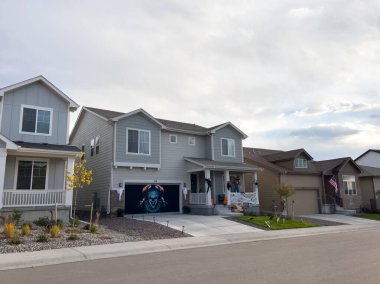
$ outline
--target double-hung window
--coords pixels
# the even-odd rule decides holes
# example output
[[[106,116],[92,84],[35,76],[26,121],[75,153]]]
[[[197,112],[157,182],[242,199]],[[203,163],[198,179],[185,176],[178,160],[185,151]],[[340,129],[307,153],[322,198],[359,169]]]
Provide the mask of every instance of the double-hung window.
[[[17,167],[17,178],[16,189],[25,190],[42,190],[46,189],[47,183],[47,161],[39,160],[19,159]]]
[[[343,180],[343,184],[344,190],[346,195],[357,195],[357,191],[356,184],[355,176],[349,175],[344,175],[342,176]]]
[[[221,152],[222,156],[235,157],[235,141],[234,139],[222,138],[221,139]]]
[[[133,129],[127,128],[127,153],[130,154],[150,155],[151,141],[151,134],[149,130]]]
[[[296,158],[294,161],[294,167],[297,168],[307,168],[307,160],[305,159],[300,158]]]
[[[22,105],[21,108],[20,131],[20,133],[24,134],[47,135],[51,135],[52,118],[53,110],[49,108],[45,108],[32,106]]]

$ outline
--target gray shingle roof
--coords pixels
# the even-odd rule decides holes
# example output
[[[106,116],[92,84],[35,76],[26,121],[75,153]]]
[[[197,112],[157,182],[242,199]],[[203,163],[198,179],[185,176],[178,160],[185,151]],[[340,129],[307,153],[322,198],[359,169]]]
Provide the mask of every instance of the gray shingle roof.
[[[340,158],[328,160],[318,161],[316,162],[316,166],[322,171],[323,171],[327,174],[335,174],[335,173],[340,171],[347,163],[351,162],[358,170],[360,172],[362,171],[358,165],[349,157],[343,157],[345,158]]]
[[[118,116],[125,114],[121,112],[119,112],[108,110],[95,108],[89,107],[84,107],[87,109],[107,119],[111,119]]]
[[[310,160],[314,159],[303,149],[294,149],[296,150],[284,151],[282,152],[265,155],[263,156],[266,160],[271,162],[278,161],[290,160],[295,158],[301,154],[302,153],[303,153],[308,156]]]
[[[33,143],[18,141],[13,141],[14,143],[23,148],[37,149],[44,150],[66,151],[69,152],[80,152],[80,149],[75,146],[67,145],[45,144],[47,143]]]
[[[380,168],[367,166],[360,165],[360,167],[363,171],[361,175],[360,173],[360,177],[369,177],[373,176],[376,177],[380,177]]]

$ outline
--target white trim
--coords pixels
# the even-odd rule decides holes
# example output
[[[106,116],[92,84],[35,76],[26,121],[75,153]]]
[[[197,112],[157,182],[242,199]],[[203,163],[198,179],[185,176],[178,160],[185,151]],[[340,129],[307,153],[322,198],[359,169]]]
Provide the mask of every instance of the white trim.
[[[189,136],[188,139],[188,145],[191,146],[196,146],[196,137],[194,136]],[[193,138],[194,140],[194,144],[192,144],[190,143]]]
[[[214,160],[214,154],[215,156],[214,151],[214,136],[213,134],[209,134],[211,135],[211,160]]]
[[[242,163],[244,163],[244,153],[243,148],[242,141],[240,141],[241,143],[241,151]]]
[[[204,170],[203,166],[202,168],[194,169],[187,170],[187,173],[194,173],[199,172]]]
[[[40,158],[20,157],[16,157],[15,170],[14,182],[13,187],[14,190],[46,190],[48,189],[49,175],[50,160],[45,158]],[[34,162],[46,162],[47,166],[46,170],[45,189],[31,189],[33,188],[27,189],[17,189],[18,168],[18,167],[20,159],[22,161],[32,161],[34,167]],[[33,175],[32,173],[31,178],[31,186],[32,188]]]
[[[70,136],[70,107],[68,104],[67,120],[67,127],[66,125],[67,130],[66,137],[66,144],[69,144],[70,140],[69,142]]]
[[[159,134],[159,160],[161,166],[162,163],[162,132],[160,129]]]
[[[113,134],[114,138],[113,143],[113,161],[115,165],[116,163],[116,145],[117,133],[116,129],[117,131],[117,122],[114,122],[113,125],[113,129],[114,133]]]
[[[2,124],[3,111],[4,97],[1,98],[0,113],[0,131],[1,133],[2,126],[1,122]]]
[[[149,130],[143,129],[131,128],[127,127],[126,130],[126,154],[130,155],[147,156],[151,156],[151,131]],[[137,153],[131,152],[128,151],[128,132],[129,130],[136,131],[138,131],[138,151]],[[149,152],[148,154],[144,153],[140,153],[140,132],[148,132],[149,136]]]
[[[141,180],[137,179],[136,180],[132,179],[134,180],[123,180],[124,185],[129,184],[141,184],[139,183],[146,184],[165,184],[163,183],[174,185],[182,185],[183,183],[183,181],[173,180],[149,180],[145,179]]]
[[[301,158],[295,158],[294,161],[294,168],[297,169],[307,169],[308,167],[308,163],[307,159]],[[303,162],[305,161],[306,162],[306,166],[303,166]],[[296,162],[298,161],[302,161],[301,164],[300,166],[299,163]]]
[[[27,154],[32,154],[37,155],[35,154],[44,155],[48,155],[71,156],[75,156],[81,151],[76,152],[70,151],[49,150],[38,149],[34,148],[23,148],[19,146],[18,150],[17,148],[17,153],[22,152],[20,153]],[[9,153],[12,154],[12,152]]]
[[[178,136],[173,134],[169,134],[169,143],[172,144],[178,144]],[[175,137],[175,142],[173,142],[171,141],[171,137]]]
[[[40,81],[42,82],[49,87],[58,94],[66,101],[69,103],[71,109],[77,110],[76,109],[80,106],[60,90],[54,85],[41,75],[38,76],[21,82],[20,82],[0,89],[0,96],[4,96],[4,93],[8,91],[22,87]]]
[[[200,132],[188,130],[184,130],[173,128],[166,127],[165,129],[164,127],[164,130],[177,133],[184,134],[188,134],[200,136],[205,136],[210,134],[206,132]]]
[[[21,104],[20,118],[19,125],[19,133],[22,134],[32,135],[45,136],[52,136],[52,132],[53,114],[53,109],[44,107],[36,106]],[[36,111],[35,131],[33,132],[28,132],[22,131],[22,127],[24,111],[24,108],[35,109]],[[50,113],[49,132],[48,134],[43,133],[39,133],[37,132],[38,124],[38,111],[40,110],[45,111],[49,111]]]
[[[15,150],[16,150],[20,147],[19,146],[9,139],[0,133],[0,140],[4,141],[6,144],[6,149]]]
[[[138,163],[120,162],[114,162],[113,166],[114,165],[116,167],[120,166],[124,167],[147,168],[155,168],[159,169],[161,168],[161,164],[154,164]]]
[[[221,137],[220,139],[221,147],[221,156],[224,157],[228,157],[235,158],[236,156],[236,146],[235,139]],[[229,155],[231,154],[229,153],[226,155],[223,154],[223,145],[222,141],[225,140],[227,140],[227,152],[229,152],[229,142],[233,141],[233,147],[234,145],[233,150],[234,148],[233,152],[233,155]]]
[[[105,121],[108,121],[108,119],[102,116],[97,113],[90,110],[86,107],[83,107],[82,110],[83,112],[83,109],[96,116],[99,118],[100,118]]]
[[[231,126],[233,128],[239,133],[242,135],[243,139],[246,139],[248,136],[242,131],[232,123],[231,122],[227,122],[223,124],[218,126],[218,127],[213,128],[210,132],[210,133],[214,133],[219,130],[227,126]]]
[[[113,121],[117,121],[124,118],[134,115],[138,113],[142,113],[143,114],[149,118],[161,127],[161,128],[166,129],[166,126],[164,125],[151,115],[147,112],[141,108],[121,115],[110,119]]]

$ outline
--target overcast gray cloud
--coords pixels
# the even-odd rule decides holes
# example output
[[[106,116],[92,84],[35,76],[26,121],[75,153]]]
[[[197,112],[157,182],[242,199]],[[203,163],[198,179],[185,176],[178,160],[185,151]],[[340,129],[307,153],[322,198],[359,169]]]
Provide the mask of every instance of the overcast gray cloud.
[[[302,146],[315,158],[329,158],[339,153],[327,142],[332,138],[342,154],[355,157],[369,148],[380,148],[380,133],[372,115],[378,115],[380,95],[380,1],[359,1],[350,0],[324,1],[285,0],[253,1],[174,1],[169,0],[113,1],[18,1],[2,0],[0,4],[0,87],[42,74],[80,104],[126,112],[142,107],[154,116],[211,126],[226,121],[231,121],[249,135],[244,145],[255,147],[289,149]],[[284,132],[283,129],[303,129],[315,134],[323,134],[322,125],[339,125],[343,129],[353,129],[359,132],[342,131],[340,135],[325,135],[325,144]]]
[[[331,126],[315,126],[307,128],[292,130],[290,133],[291,136],[296,136],[304,138],[310,138],[327,139],[331,140],[335,138],[342,137],[359,133],[359,130],[353,129],[346,127],[333,125]]]

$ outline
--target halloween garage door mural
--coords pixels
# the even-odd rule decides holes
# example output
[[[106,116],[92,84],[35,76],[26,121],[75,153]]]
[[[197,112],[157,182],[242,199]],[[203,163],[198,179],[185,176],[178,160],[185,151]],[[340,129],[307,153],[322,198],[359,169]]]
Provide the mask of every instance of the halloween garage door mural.
[[[179,212],[179,185],[151,184],[125,184],[125,212],[128,214],[148,213],[169,212]]]

